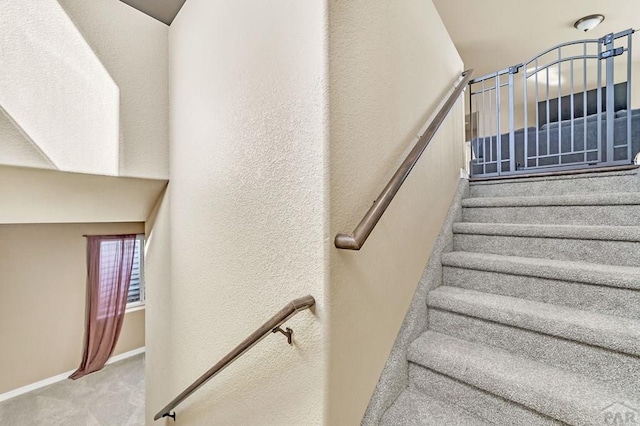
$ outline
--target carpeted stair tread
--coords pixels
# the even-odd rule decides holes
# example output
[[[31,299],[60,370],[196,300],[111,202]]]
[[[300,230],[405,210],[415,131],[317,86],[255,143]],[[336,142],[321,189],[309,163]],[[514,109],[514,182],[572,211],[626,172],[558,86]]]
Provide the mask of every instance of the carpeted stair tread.
[[[582,269],[578,266],[566,269],[550,267],[547,271],[542,263],[537,269],[527,264],[512,265],[507,262],[498,266],[487,259],[487,264],[449,262],[460,266],[443,266],[442,275],[443,285],[462,288],[470,290],[524,299],[608,315],[630,318],[640,320],[640,293],[639,289],[627,288],[640,284],[640,279],[634,274],[619,273],[616,266],[601,268],[606,271],[612,271],[610,275],[595,268],[597,272],[589,275],[591,268]],[[494,270],[486,270],[495,266]]]
[[[619,391],[605,384],[587,377],[512,354],[504,350],[462,340],[428,330],[411,344],[408,354],[409,361],[519,404],[566,423],[578,425],[601,425],[603,421],[602,411],[613,404],[623,404],[629,407],[640,407],[640,402],[633,396],[623,394]]]
[[[409,377],[411,388],[436,399],[454,403],[469,413],[494,425],[549,426],[565,426],[566,424],[522,405],[501,397],[495,394],[478,388],[449,376],[424,367],[416,363],[409,362]]]
[[[444,235],[445,253],[438,252],[424,273],[417,302],[407,316],[391,362],[406,361],[408,369],[393,366],[405,391],[389,387],[395,401],[382,417],[382,425],[435,425],[482,424],[539,426],[629,424],[630,412],[638,422],[640,407],[640,167],[630,168],[608,168],[513,178],[470,181],[462,199],[456,197],[452,229]]]
[[[511,179],[500,179],[470,182],[470,197],[502,197],[564,195],[572,196],[577,194],[635,192],[640,192],[640,177],[639,168],[628,170],[578,174],[559,176],[546,176]]]
[[[640,355],[640,321],[633,319],[595,313],[567,307],[538,302],[512,297],[486,293],[454,287],[442,286],[428,294],[428,306],[440,309],[530,330],[638,356]]]
[[[614,241],[640,242],[640,226],[601,226],[567,225],[520,224],[498,223],[462,223],[460,222],[453,225],[453,234],[462,234],[538,238],[572,239]]]
[[[382,426],[394,426],[398,425],[411,426],[485,426],[490,424],[466,412],[459,407],[439,400],[424,394],[414,389],[406,389],[384,415],[380,424]]]
[[[499,197],[481,197],[469,198],[462,200],[462,206],[468,208],[514,207],[565,206],[609,206],[632,205],[640,205],[640,193],[621,192],[623,193],[600,193],[569,195],[533,196]]]
[[[534,176],[529,176],[525,178],[516,176],[511,178],[505,177],[496,179],[474,180],[470,180],[470,186],[497,185],[512,184],[523,184],[535,182],[570,181],[588,179],[592,179],[600,181],[605,178],[620,176],[635,176],[639,174],[640,170],[640,165],[623,170],[610,170],[598,169],[579,171],[569,174],[561,174]]]
[[[523,357],[590,377],[612,385],[619,389],[625,389],[627,393],[637,394],[640,381],[640,357],[606,349],[600,347],[542,333],[448,311],[431,308],[428,316],[429,330],[463,340],[498,348]]]
[[[569,281],[588,284],[640,290],[640,267],[635,267],[599,264],[584,262],[577,262],[501,255],[458,251],[447,253],[442,256],[442,266],[523,276],[527,276],[557,280]]]

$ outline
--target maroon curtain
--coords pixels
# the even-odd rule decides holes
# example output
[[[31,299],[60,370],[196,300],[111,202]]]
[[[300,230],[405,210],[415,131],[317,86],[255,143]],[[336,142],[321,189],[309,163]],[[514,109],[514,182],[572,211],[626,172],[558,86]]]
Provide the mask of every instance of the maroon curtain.
[[[80,367],[69,378],[77,379],[85,375],[102,369],[114,350],[122,327],[127,301],[128,292],[133,263],[136,235],[118,236],[89,236],[87,243],[87,303],[83,357]]]

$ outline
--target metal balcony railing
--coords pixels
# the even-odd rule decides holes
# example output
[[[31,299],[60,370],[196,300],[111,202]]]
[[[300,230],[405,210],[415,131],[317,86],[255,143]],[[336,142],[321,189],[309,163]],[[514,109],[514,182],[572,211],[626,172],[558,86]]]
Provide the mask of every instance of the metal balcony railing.
[[[471,154],[470,174],[475,177],[482,177],[537,173],[563,169],[571,169],[629,164],[640,150],[640,111],[632,110],[632,37],[635,31],[631,29],[615,34],[609,34],[601,38],[569,42],[558,45],[539,54],[527,61],[471,81],[468,101]]]

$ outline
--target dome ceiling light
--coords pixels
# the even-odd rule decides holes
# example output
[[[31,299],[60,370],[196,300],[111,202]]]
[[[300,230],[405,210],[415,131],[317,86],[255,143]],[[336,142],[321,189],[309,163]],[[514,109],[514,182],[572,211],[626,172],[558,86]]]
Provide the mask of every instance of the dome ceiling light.
[[[589,31],[595,28],[604,21],[605,17],[601,14],[595,14],[593,15],[585,16],[574,23],[574,27],[579,30],[585,32]]]

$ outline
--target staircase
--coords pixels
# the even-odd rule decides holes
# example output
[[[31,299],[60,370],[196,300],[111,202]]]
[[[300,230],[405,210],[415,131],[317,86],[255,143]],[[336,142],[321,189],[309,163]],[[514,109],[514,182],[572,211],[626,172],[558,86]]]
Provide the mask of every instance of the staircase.
[[[407,355],[409,363],[409,385],[382,418],[381,425],[640,425],[640,174],[634,170],[474,182],[470,183],[470,197],[463,200],[462,221],[453,225],[453,251],[442,256],[443,285],[428,293],[428,330],[411,343]]]

